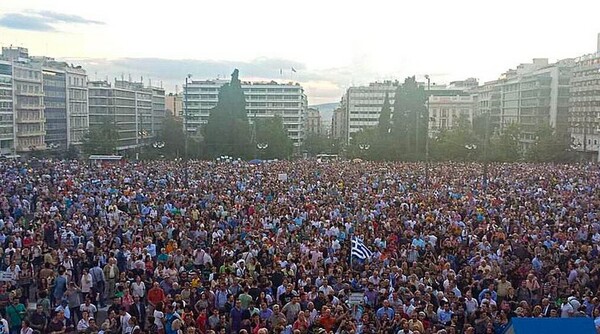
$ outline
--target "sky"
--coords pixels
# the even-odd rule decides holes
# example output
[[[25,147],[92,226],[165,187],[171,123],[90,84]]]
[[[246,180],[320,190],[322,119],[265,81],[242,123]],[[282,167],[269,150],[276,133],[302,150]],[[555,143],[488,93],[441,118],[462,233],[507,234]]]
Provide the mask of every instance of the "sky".
[[[305,88],[310,104],[338,102],[348,87],[376,81],[402,79],[413,74],[421,81],[427,73],[436,84],[474,77],[483,82],[496,79],[502,72],[535,58],[548,58],[552,61],[595,52],[600,23],[597,16],[600,11],[600,1],[487,0],[372,1],[305,0],[301,1],[253,0],[194,1],[190,0],[150,1],[0,0],[0,45],[28,47],[31,55],[43,55],[65,60],[86,67],[90,80],[124,77],[164,86],[168,92],[179,91],[188,72],[197,80],[229,77],[234,68],[239,68],[241,80],[298,81]]]

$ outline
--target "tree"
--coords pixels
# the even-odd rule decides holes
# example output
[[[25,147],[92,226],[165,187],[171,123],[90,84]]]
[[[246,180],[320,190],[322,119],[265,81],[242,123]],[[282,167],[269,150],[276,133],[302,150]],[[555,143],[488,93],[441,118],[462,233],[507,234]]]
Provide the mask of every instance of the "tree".
[[[526,153],[526,157],[529,161],[538,162],[569,162],[574,160],[574,155],[571,149],[572,141],[571,137],[566,134],[560,134],[552,127],[546,123],[541,125],[540,125],[536,131],[536,139],[532,146]]]
[[[246,158],[250,157],[253,151],[251,148],[249,123],[248,122],[245,97],[241,87],[241,82],[239,78],[239,71],[235,69],[231,77],[231,82],[221,87],[217,105],[211,110],[208,121],[204,129],[205,146],[212,157],[223,155]]]
[[[480,157],[483,150],[483,138],[478,138],[473,131],[467,117],[462,117],[458,119],[458,125],[450,129],[442,131],[437,138],[431,141],[431,151],[433,159],[442,160],[465,161],[475,160]]]
[[[267,144],[265,149],[258,149],[257,156],[264,159],[285,159],[290,157],[293,151],[293,142],[289,137],[285,128],[281,117],[277,116],[267,119],[256,119],[256,135],[257,145],[262,145]]]
[[[116,153],[118,138],[118,134],[113,120],[108,117],[104,117],[102,124],[96,126],[92,126],[83,138],[82,148],[86,155],[98,154],[103,155],[108,155]]]
[[[391,129],[391,107],[389,102],[389,98],[387,92],[386,92],[383,105],[379,116],[378,123],[378,131],[380,136],[384,137],[388,136]]]
[[[328,136],[321,135],[314,133],[308,133],[304,141],[303,146],[303,150],[310,156],[314,156],[318,154],[327,153],[330,151],[333,143],[332,139],[327,137]]]
[[[504,128],[501,133],[491,140],[489,153],[491,151],[490,159],[491,161],[506,162],[512,162],[520,160],[522,157],[522,152],[520,140],[521,136],[521,129],[517,123],[511,123]]]
[[[419,159],[424,151],[425,141],[428,132],[426,116],[426,108],[425,104],[427,97],[424,88],[416,83],[415,75],[405,79],[404,83],[398,87],[395,94],[394,109],[392,120],[392,132],[397,149],[396,156],[401,159]]]
[[[174,116],[168,113],[163,122],[162,131],[158,137],[158,141],[162,141],[164,143],[164,147],[160,150],[162,155],[169,158],[173,158],[183,156],[185,152],[185,133],[184,133],[182,120],[174,117]]]

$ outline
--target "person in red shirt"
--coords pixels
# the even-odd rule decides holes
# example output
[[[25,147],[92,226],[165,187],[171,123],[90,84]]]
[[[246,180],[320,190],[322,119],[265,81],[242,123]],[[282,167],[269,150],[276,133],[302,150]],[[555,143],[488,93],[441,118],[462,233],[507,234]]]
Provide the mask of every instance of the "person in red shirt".
[[[196,320],[196,327],[200,334],[201,333],[206,333],[206,329],[207,319],[206,309],[202,309],[199,314],[199,315]]]
[[[335,326],[336,322],[336,318],[335,317],[331,315],[331,310],[327,307],[323,307],[322,315],[319,319],[319,323],[327,332],[332,331]]]
[[[162,288],[161,289],[158,282],[153,282],[153,287],[149,290],[148,291],[148,302],[152,307],[152,309],[154,309],[157,303],[165,300],[165,294]]]

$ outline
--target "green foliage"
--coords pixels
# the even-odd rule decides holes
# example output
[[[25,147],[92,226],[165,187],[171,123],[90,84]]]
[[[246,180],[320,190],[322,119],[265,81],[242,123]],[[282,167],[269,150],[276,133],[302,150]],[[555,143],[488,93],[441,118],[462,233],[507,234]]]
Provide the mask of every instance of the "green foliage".
[[[425,140],[427,135],[427,113],[426,104],[427,96],[423,87],[417,84],[415,76],[406,78],[403,84],[398,87],[395,93],[394,110],[392,120],[392,135],[396,150],[394,156],[401,160],[411,160],[422,159],[424,155]]]
[[[116,152],[118,140],[118,133],[116,129],[114,121],[107,117],[105,117],[101,125],[91,127],[84,137],[82,146],[83,152],[87,155],[97,154],[102,155],[108,155],[115,154]]]
[[[536,140],[529,150],[527,151],[526,156],[529,161],[540,162],[572,162],[576,159],[574,152],[571,150],[572,140],[568,134],[560,134],[548,124],[544,124],[539,126],[536,132]]]
[[[505,162],[512,162],[521,160],[523,156],[520,142],[521,134],[521,130],[519,124],[513,123],[505,127],[500,134],[491,139],[488,156],[490,161]]]
[[[467,118],[459,118],[457,127],[443,131],[435,138],[430,140],[431,159],[436,160],[469,161],[481,159],[484,148],[484,138],[478,138],[473,131]]]
[[[168,113],[163,122],[162,131],[158,137],[158,141],[164,142],[164,148],[158,149],[151,146],[146,148],[146,152],[151,152],[151,156],[157,157],[161,155],[167,158],[183,157],[185,154],[185,137],[183,121],[181,120]],[[195,152],[188,147],[188,153]],[[188,138],[188,144],[192,142],[191,138]]]
[[[390,106],[388,94],[386,92],[384,100],[384,103],[381,110],[378,122],[378,131],[380,136],[388,136],[391,129],[391,106]]]
[[[286,159],[290,157],[293,151],[293,141],[289,138],[281,117],[276,116],[271,118],[263,119],[257,119],[256,130],[256,139],[258,144],[268,144],[267,148],[260,150],[256,148],[257,152],[257,157],[264,159]]]
[[[308,133],[306,138],[303,144],[303,150],[310,156],[315,156],[318,154],[336,154],[331,152],[334,147],[336,143],[335,140],[326,136],[313,133]]]
[[[205,146],[208,154],[212,157],[223,155],[227,155],[235,157],[249,158],[252,152],[250,140],[250,130],[247,115],[245,97],[241,87],[241,82],[238,77],[239,73],[237,69],[233,71],[231,82],[221,87],[219,94],[219,100],[216,106],[211,110],[208,121],[204,129]]]

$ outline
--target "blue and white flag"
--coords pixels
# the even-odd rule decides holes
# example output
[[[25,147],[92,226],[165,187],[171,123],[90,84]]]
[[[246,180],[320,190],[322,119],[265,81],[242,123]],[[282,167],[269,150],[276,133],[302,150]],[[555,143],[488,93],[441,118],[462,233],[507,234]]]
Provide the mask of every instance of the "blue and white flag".
[[[351,255],[352,256],[357,258],[361,260],[369,259],[372,257],[373,253],[367,248],[362,240],[358,238],[353,236],[352,238]]]

